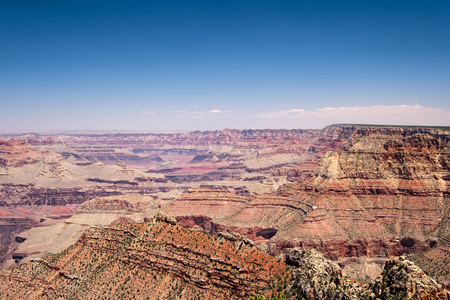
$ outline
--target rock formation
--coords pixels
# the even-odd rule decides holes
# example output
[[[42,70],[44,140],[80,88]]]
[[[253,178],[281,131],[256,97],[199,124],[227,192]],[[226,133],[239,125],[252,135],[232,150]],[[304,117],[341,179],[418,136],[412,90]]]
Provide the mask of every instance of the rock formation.
[[[389,299],[393,298],[402,299],[450,299],[450,292],[444,289],[412,262],[407,260],[403,257],[397,257],[387,262],[381,275],[373,282],[369,286],[371,292],[368,299]]]
[[[450,299],[450,292],[437,283],[412,262],[407,260],[403,257],[397,257],[386,262],[384,269],[381,275],[371,282],[367,284],[361,283],[344,276],[340,267],[336,264],[324,258],[322,254],[313,249],[306,250],[290,249],[286,253],[286,262],[295,267],[292,271],[293,277],[293,283],[288,289],[287,294],[296,298],[317,299],[430,299],[440,299],[445,300]]]
[[[22,232],[16,234],[17,247],[8,250],[12,255],[12,259],[6,260],[4,266],[11,266],[15,263],[23,263],[47,254],[55,254],[67,248],[76,242],[87,228],[94,225],[99,225],[106,226],[112,224],[120,223],[141,222],[146,219],[153,217],[160,209],[170,204],[170,201],[162,200],[155,196],[151,196],[138,194],[121,195],[95,198],[80,205],[77,210],[76,214],[59,222],[54,222],[50,223],[46,221],[32,228],[27,228]]]
[[[132,295],[137,299],[245,299],[254,294],[270,295],[283,290],[290,277],[289,268],[281,261],[261,252],[246,241],[234,236],[220,235],[210,236],[200,232],[186,230],[180,226],[171,218],[159,214],[147,222],[123,224],[108,227],[93,226],[83,234],[76,244],[56,255],[48,256],[0,273],[0,297],[5,298],[36,299],[75,298],[79,299],[128,298]]]
[[[114,222],[132,221],[131,213],[144,215],[145,208],[123,199],[107,200],[101,197],[132,193],[150,194],[156,199],[176,199],[181,192],[186,192],[170,205],[161,209],[186,227],[210,233],[224,232],[241,234],[252,240],[258,247],[275,256],[281,256],[287,248],[316,249],[339,264],[345,274],[353,274],[364,263],[362,279],[369,280],[381,272],[383,264],[393,256],[412,254],[418,265],[445,284],[449,282],[448,272],[439,272],[439,265],[448,271],[448,235],[449,229],[450,133],[442,128],[347,125],[332,125],[320,130],[233,130],[164,134],[72,134],[58,135],[53,139],[43,135],[18,136],[34,149],[19,141],[0,142],[0,219],[8,226],[14,224],[1,239],[11,255],[18,244],[27,244],[30,240],[19,243],[14,237],[29,238],[18,234],[26,228],[51,223],[72,216],[81,203],[94,198],[100,198],[79,209],[85,213],[100,212],[103,206],[113,208]],[[16,260],[25,253],[16,252]]]
[[[18,267],[0,272],[0,294],[1,298],[24,299],[101,299],[105,298],[166,299],[245,299],[255,295],[282,295],[286,299],[450,299],[450,293],[410,262],[401,257],[388,261],[382,274],[370,284],[361,283],[344,276],[340,267],[315,250],[287,249],[285,257],[286,263],[261,252],[253,246],[251,241],[237,234],[223,233],[212,236],[199,232],[187,230],[177,224],[174,218],[159,214],[143,223],[130,223],[111,226],[91,226],[74,245],[57,254],[35,259]]]
[[[448,203],[450,171],[450,152],[448,135],[437,130],[392,128],[376,128],[356,128],[348,137],[348,142],[342,146],[344,150],[328,152],[321,160],[315,176],[300,183],[289,184],[279,188],[278,192],[279,196],[295,198],[316,208],[305,217],[296,241],[279,242],[277,247],[301,247],[305,249],[312,247],[324,252],[328,258],[363,256],[374,257],[388,257],[428,250],[435,246],[442,237],[443,227],[448,214]],[[337,127],[339,134],[345,128]]]

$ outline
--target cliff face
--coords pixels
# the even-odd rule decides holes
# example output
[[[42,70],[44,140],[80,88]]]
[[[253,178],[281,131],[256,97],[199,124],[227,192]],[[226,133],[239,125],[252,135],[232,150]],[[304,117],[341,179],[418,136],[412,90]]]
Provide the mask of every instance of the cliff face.
[[[398,139],[417,134],[423,134],[428,135],[443,141],[447,147],[450,140],[448,128],[436,127],[393,126],[383,125],[378,126],[364,125],[338,124],[327,126],[320,131],[319,136],[322,139],[328,139],[334,141],[338,141],[346,143],[348,145],[353,145],[363,138],[367,149],[367,141],[370,141],[371,148],[376,148],[389,139]]]
[[[223,234],[212,236],[184,229],[169,217],[159,215],[145,223],[135,223],[104,227],[92,227],[82,236],[76,244],[59,254],[39,259],[1,273],[0,294],[4,298],[13,296],[22,299],[38,299],[71,298],[83,299],[114,298],[128,297],[131,293],[136,299],[160,299],[165,298],[188,299],[244,299],[255,293],[269,295],[284,288],[283,282],[291,278],[287,266],[281,261],[275,259],[253,247],[249,241],[238,236]]]
[[[288,184],[279,188],[278,195],[285,197],[293,197],[316,208],[306,216],[299,232],[298,239],[284,242],[278,241],[271,252],[276,253],[286,247],[315,248],[324,253],[328,258],[364,256],[381,258],[425,251],[431,254],[416,262],[422,267],[438,277],[440,273],[434,266],[439,265],[448,268],[441,258],[430,264],[433,252],[442,258],[445,251],[437,251],[444,246],[441,239],[448,237],[448,229],[450,160],[449,133],[438,129],[416,128],[384,128],[349,126],[337,126],[322,130],[330,138],[338,140],[344,137],[348,140],[342,146],[343,150],[328,152],[322,159],[314,176],[300,183]],[[442,282],[448,281],[448,275],[440,278]],[[439,248],[433,249],[439,244]]]
[[[263,242],[281,238],[290,239],[294,238],[307,213],[312,210],[312,206],[297,200],[283,197],[268,195],[240,196],[223,191],[207,189],[194,189],[183,194],[164,210],[164,212],[179,219],[181,223],[192,228],[203,229],[208,232],[214,232],[214,228],[221,228],[221,230],[238,232],[247,236],[255,241],[263,243]],[[205,216],[206,218],[198,218],[196,222],[189,222],[189,216]],[[211,221],[216,225],[212,226]]]
[[[397,140],[386,140],[382,146],[374,149],[370,146],[363,147],[364,140],[360,140],[356,151],[354,145],[347,150],[327,153],[323,158],[314,177],[300,184],[293,184],[280,187],[278,195],[295,197],[317,207],[317,217],[311,215],[308,221],[320,228],[325,228],[329,231],[321,234],[330,237],[343,235],[347,238],[391,236],[410,237],[423,240],[435,236],[434,232],[440,223],[447,203],[450,168],[450,152],[441,140],[425,135],[418,134]],[[340,232],[334,228],[343,228]]]

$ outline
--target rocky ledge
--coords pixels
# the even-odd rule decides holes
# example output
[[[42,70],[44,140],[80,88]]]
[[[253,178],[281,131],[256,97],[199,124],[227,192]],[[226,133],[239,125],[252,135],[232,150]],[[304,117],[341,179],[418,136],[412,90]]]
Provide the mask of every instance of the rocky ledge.
[[[0,273],[0,297],[4,298],[13,297],[23,299],[54,299],[58,298],[73,299],[127,298],[132,294],[138,299],[245,299],[252,295],[259,294],[269,296],[282,290],[286,281],[290,278],[289,268],[283,262],[259,251],[246,240],[235,235],[223,234],[211,236],[204,233],[187,230],[176,224],[173,218],[159,214],[147,222],[123,224],[108,227],[93,226],[82,235],[78,242],[61,253],[34,260],[21,266]]]

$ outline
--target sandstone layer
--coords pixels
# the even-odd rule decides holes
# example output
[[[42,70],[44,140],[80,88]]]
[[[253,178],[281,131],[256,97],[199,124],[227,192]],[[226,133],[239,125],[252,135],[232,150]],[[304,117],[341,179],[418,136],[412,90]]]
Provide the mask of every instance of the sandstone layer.
[[[344,276],[340,267],[315,250],[287,249],[285,257],[286,263],[259,251],[250,240],[237,234],[221,233],[214,236],[199,232],[187,230],[177,224],[175,220],[162,214],[158,214],[144,223],[130,223],[111,226],[91,226],[74,245],[57,254],[35,259],[27,263],[0,273],[0,297],[11,299],[114,299],[124,298],[147,299],[249,299],[253,296],[263,296],[280,295],[285,299],[401,299],[450,299],[450,293],[411,262],[402,257],[390,260],[386,263],[383,273],[375,280],[368,284],[361,283]]]
[[[290,278],[288,267],[281,261],[259,251],[246,240],[224,234],[212,236],[184,229],[171,219],[162,215],[158,216],[144,223],[121,224],[108,227],[92,227],[84,233],[75,245],[58,254],[39,259],[1,273],[0,296],[12,299],[36,299],[75,298],[79,299],[128,298],[131,294],[137,299],[160,299],[164,298],[187,299],[245,299],[254,294],[270,295],[284,289],[284,282]]]

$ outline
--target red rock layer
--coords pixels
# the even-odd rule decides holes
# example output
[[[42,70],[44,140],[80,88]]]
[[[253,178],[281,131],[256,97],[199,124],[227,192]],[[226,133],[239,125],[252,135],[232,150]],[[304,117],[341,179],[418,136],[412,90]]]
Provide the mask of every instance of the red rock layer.
[[[398,140],[389,140],[379,149],[331,152],[323,157],[316,176],[300,184],[293,184],[280,187],[278,195],[294,197],[318,208],[317,216],[308,216],[306,224],[310,223],[304,231],[311,231],[316,227],[322,237],[331,237],[345,234],[346,238],[365,237],[376,237],[394,235],[404,237],[409,236],[424,240],[433,233],[443,217],[442,212],[446,205],[444,200],[448,192],[450,168],[450,151],[438,140],[429,136],[417,135]]]
[[[137,299],[160,299],[165,298],[188,299],[245,299],[256,293],[268,295],[284,288],[283,281],[288,280],[290,275],[285,264],[258,250],[246,241],[224,235],[210,236],[203,233],[186,230],[167,217],[159,216],[149,222],[136,224],[121,224],[107,228],[90,228],[75,245],[57,255],[45,257],[1,273],[0,296],[4,298],[21,299],[44,299],[65,298],[90,299],[107,298],[112,299],[133,296]]]
[[[38,151],[26,145],[23,141],[15,140],[8,141],[0,140],[0,167],[19,167],[28,164],[32,164],[37,162],[43,159],[53,160],[55,161],[62,160],[62,156],[48,152],[44,152]]]
[[[185,193],[173,202],[173,203],[163,211],[172,216],[205,216],[211,218],[216,223],[220,224],[230,229],[226,230],[231,232],[231,228],[252,238],[255,235],[266,229],[272,232],[271,234],[261,234],[261,236],[274,236],[288,238],[292,238],[296,236],[298,228],[302,224],[307,212],[312,211],[312,206],[297,200],[284,197],[267,195],[259,195],[247,197],[239,196],[223,191],[207,189],[194,189]],[[249,232],[249,236],[245,233]]]

